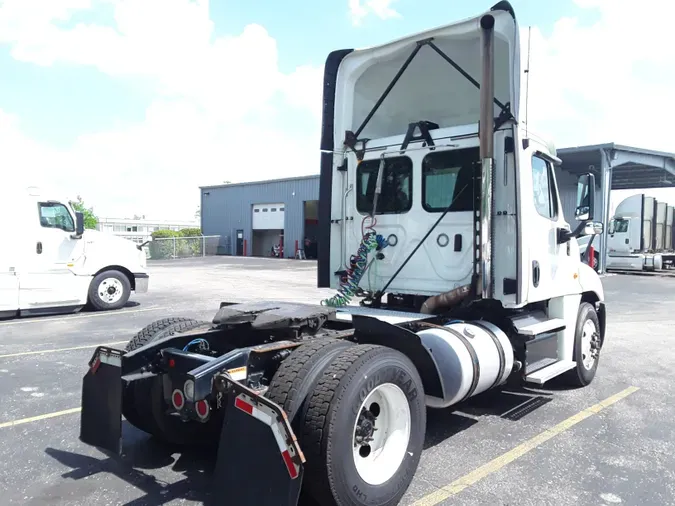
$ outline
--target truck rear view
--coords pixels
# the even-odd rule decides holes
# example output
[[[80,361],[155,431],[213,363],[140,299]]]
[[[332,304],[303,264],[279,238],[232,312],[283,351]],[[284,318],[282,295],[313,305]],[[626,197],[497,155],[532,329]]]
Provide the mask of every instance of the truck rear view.
[[[141,330],[122,351],[102,346],[94,354],[83,383],[82,441],[119,453],[122,443],[121,418],[169,443],[217,448],[213,504],[269,506],[295,506],[303,495],[323,506],[392,506],[399,503],[412,481],[423,451],[427,408],[445,409],[512,380],[539,385],[556,378],[576,387],[590,385],[598,369],[606,322],[603,287],[596,271],[580,261],[577,238],[595,231],[595,180],[591,173],[579,177],[574,228],[564,216],[554,167],[561,163],[552,144],[527,134],[520,125],[520,83],[518,26],[510,3],[501,2],[479,16],[369,49],[333,51],[325,66],[320,192],[318,286],[336,288],[336,295],[311,305],[272,301],[222,305],[211,322],[169,316]]]

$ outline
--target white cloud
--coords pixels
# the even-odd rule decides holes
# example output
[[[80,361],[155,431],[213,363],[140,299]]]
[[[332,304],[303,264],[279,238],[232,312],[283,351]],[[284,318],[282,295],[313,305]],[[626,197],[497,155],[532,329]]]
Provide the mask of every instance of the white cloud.
[[[364,18],[371,14],[383,20],[402,17],[399,13],[390,6],[394,0],[349,0],[349,11],[352,22],[354,26],[360,25]]]
[[[584,26],[575,18],[561,18],[555,25],[551,34],[545,37],[537,27],[532,27],[532,49],[530,71],[529,119],[533,129],[541,129],[553,135],[558,146],[613,142],[675,152],[670,123],[675,114],[675,46],[669,40],[669,32],[658,28],[655,20],[675,17],[675,4],[664,0],[642,0],[639,5],[625,0],[575,0],[578,6],[587,9],[597,9],[597,21]],[[523,69],[526,68],[527,27],[522,27]]]
[[[52,8],[37,19],[31,13],[41,8],[37,0],[15,0],[0,7],[0,38],[11,46],[14,58],[39,65],[73,64],[93,66],[112,77],[143,81],[154,86],[157,96],[146,112],[145,120],[131,128],[81,135],[68,150],[37,146],[23,133],[17,118],[0,115],[0,128],[10,133],[13,146],[0,152],[1,166],[18,168],[12,175],[18,184],[42,184],[79,193],[103,215],[192,216],[199,202],[198,185],[305,174],[318,172],[322,67],[302,66],[289,75],[278,70],[276,42],[261,25],[249,25],[237,36],[213,38],[207,2],[186,0],[98,0],[114,5],[115,27],[79,24],[70,29],[61,28],[54,21],[67,21],[76,8],[89,8],[89,2],[72,0],[48,0]],[[304,112],[317,127],[301,133],[273,128],[282,121],[278,107],[286,103],[296,116]]]
[[[153,87],[155,96],[142,121],[130,127],[82,135],[69,146],[55,147],[43,145],[27,136],[21,119],[0,112],[0,164],[15,182],[60,187],[80,194],[103,215],[143,215],[161,217],[191,217],[198,203],[198,185],[318,173],[322,67],[301,66],[288,75],[279,71],[276,40],[260,25],[249,25],[239,35],[215,38],[206,0],[6,0],[0,4],[0,42],[9,46],[15,59],[38,65],[89,65],[114,78]],[[575,0],[580,7],[598,9],[597,23],[585,26],[573,18],[561,18],[548,36],[533,27],[529,113],[530,124],[537,130],[551,134],[558,146],[612,141],[669,151],[674,151],[670,123],[675,114],[675,46],[667,42],[668,31],[656,29],[653,19],[669,19],[675,15],[675,4],[654,0],[642,0],[639,10],[625,0]],[[387,0],[350,1],[350,7],[356,23],[369,14],[383,18],[398,16]],[[64,28],[76,11],[105,5],[115,13],[111,26],[81,23]],[[527,47],[527,27],[522,27],[523,54]],[[293,122],[305,113],[305,120]]]

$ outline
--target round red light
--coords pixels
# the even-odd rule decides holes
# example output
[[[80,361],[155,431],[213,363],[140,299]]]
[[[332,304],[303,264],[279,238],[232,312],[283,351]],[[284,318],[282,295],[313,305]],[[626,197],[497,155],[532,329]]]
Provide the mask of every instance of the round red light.
[[[196,403],[195,408],[197,413],[200,418],[203,418],[207,416],[209,411],[209,407],[206,401],[205,400],[201,400]]]
[[[182,394],[179,390],[175,390],[172,397],[172,401],[176,409],[180,409],[182,408],[184,403],[184,399]]]

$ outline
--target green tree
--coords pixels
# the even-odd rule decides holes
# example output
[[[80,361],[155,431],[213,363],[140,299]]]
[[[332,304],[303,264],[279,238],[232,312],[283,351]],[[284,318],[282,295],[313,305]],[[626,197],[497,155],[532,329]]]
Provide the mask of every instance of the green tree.
[[[96,229],[98,222],[98,218],[94,213],[93,208],[87,208],[84,203],[84,202],[79,194],[76,201],[72,203],[74,209],[79,212],[82,212],[84,216],[84,227],[87,229]]]

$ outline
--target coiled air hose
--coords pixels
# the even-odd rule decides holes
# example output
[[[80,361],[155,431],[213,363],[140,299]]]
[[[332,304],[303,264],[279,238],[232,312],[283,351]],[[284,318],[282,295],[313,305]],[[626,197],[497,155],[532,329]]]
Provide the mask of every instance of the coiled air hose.
[[[383,155],[379,164],[376,182],[376,186],[373,198],[373,207],[372,211],[369,215],[365,216],[361,223],[362,240],[356,254],[350,257],[350,268],[347,269],[347,274],[341,279],[337,294],[330,298],[321,301],[321,305],[336,307],[341,307],[348,304],[358,291],[361,279],[368,267],[368,255],[375,250],[381,250],[387,246],[387,242],[384,237],[376,233],[374,228],[377,221],[376,214],[378,199],[381,193],[385,162]],[[367,226],[363,227],[369,217],[372,222]]]
[[[348,304],[358,291],[360,281],[368,266],[368,256],[372,251],[384,249],[387,245],[386,239],[371,229],[364,234],[356,254],[350,257],[350,267],[347,271],[347,274],[341,279],[337,294],[330,298],[321,301],[322,305],[337,307],[341,307]]]

